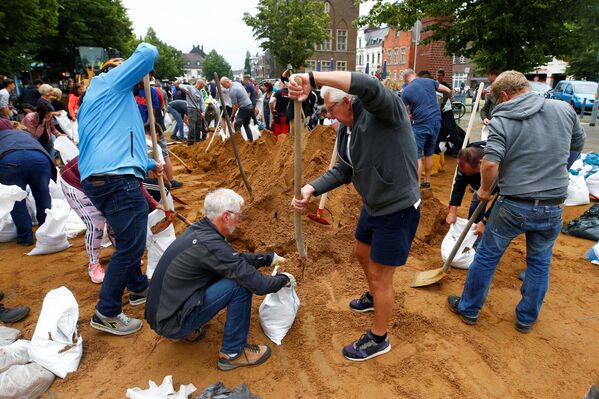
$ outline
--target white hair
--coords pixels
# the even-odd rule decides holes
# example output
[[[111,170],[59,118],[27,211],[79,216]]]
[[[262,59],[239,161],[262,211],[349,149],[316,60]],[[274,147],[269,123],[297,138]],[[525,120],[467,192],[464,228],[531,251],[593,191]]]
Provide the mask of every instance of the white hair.
[[[357,97],[356,95],[351,95],[339,89],[328,86],[321,86],[321,95],[323,99],[328,95],[328,101],[335,103],[342,103],[346,96],[352,104],[356,101]]]
[[[47,84],[42,84],[38,89],[38,91],[42,96],[45,95],[53,89],[53,88],[51,85]]]
[[[212,191],[207,194],[204,201],[204,212],[205,216],[212,220],[219,217],[227,211],[234,212],[239,212],[244,203],[244,199],[233,190],[225,188],[219,188]]]

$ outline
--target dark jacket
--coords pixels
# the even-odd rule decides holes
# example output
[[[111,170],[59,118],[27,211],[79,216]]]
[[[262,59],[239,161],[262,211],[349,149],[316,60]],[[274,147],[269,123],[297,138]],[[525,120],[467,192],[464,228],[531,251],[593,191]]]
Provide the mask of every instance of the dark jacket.
[[[417,171],[417,149],[407,112],[402,100],[379,82],[361,73],[352,73],[349,94],[355,94],[358,98],[353,104],[353,124],[351,128],[350,163],[346,151],[348,141],[347,126],[341,124],[337,134],[337,148],[340,155],[335,166],[319,178],[309,183],[316,189],[315,195],[319,195],[345,184],[352,182],[363,200],[367,213],[372,216],[381,216],[397,212],[415,204],[420,199]]]
[[[463,173],[457,169],[455,181],[452,190],[449,205],[454,206],[460,206],[465,193],[465,191],[468,186],[472,187],[472,189],[477,190],[480,188],[481,181],[481,177],[480,173],[470,174],[472,175],[467,175]],[[480,148],[484,150],[486,145],[486,141],[471,142],[467,147],[475,147]]]
[[[34,107],[37,105],[38,100],[41,96],[38,90],[39,89],[35,85],[31,85],[26,87],[23,91],[23,93],[21,99],[21,105],[26,104],[28,104]]]
[[[39,142],[30,134],[27,132],[19,130],[2,130],[0,133],[0,159],[9,153],[18,150],[34,150],[42,152],[47,157],[50,167],[52,180],[56,181],[57,177],[57,173],[55,165],[49,155]]]
[[[485,102],[483,107],[481,108],[480,113],[481,120],[487,119],[491,120],[493,112],[496,105],[496,100],[492,93],[491,94],[490,90],[486,93],[485,98]]]
[[[276,292],[288,283],[288,278],[283,275],[269,276],[257,271],[258,267],[272,264],[273,254],[241,254],[234,251],[226,240],[206,217],[191,226],[170,245],[161,257],[152,278],[145,309],[145,317],[152,329],[162,336],[171,336],[180,330],[186,317],[198,306],[202,306],[206,288],[223,278],[233,280],[253,293],[260,295]]]

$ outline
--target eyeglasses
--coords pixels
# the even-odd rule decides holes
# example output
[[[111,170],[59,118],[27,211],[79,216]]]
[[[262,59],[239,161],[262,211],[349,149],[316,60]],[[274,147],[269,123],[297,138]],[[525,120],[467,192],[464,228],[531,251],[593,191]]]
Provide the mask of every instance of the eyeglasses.
[[[239,217],[239,219],[243,219],[243,214],[242,212],[238,212],[227,210],[227,212],[231,213]]]

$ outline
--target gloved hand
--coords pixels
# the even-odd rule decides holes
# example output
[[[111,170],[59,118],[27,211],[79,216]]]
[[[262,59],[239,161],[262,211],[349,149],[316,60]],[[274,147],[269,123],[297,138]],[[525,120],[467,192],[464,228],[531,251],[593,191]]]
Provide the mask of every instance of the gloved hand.
[[[287,272],[284,272],[280,274],[287,276],[289,280],[289,283],[285,286],[288,287],[295,287],[297,283],[295,277],[291,274]]]
[[[286,261],[286,258],[280,256],[275,253],[277,252],[274,252],[273,260],[272,261],[270,266],[276,266],[280,265]]]

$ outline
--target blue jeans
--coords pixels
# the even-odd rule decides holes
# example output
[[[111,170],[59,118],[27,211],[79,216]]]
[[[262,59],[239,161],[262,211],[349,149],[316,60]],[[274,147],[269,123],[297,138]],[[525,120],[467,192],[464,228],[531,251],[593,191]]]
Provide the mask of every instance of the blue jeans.
[[[140,187],[140,182],[134,175],[104,175],[98,177],[85,179],[82,183],[83,191],[91,201],[97,209],[101,211],[114,231],[115,243],[116,250],[111,257],[99,295],[99,301],[96,308],[103,316],[114,317],[122,311],[122,296],[126,287],[130,292],[141,293],[149,286],[146,275],[141,272],[141,258],[145,249],[148,213],[148,205]]]
[[[548,287],[550,263],[554,244],[562,226],[562,213],[563,205],[539,206],[532,202],[528,203],[517,202],[501,197],[495,203],[480,244],[473,261],[469,268],[462,295],[459,304],[459,313],[469,317],[477,317],[486,299],[495,270],[503,254],[513,239],[524,232],[526,239],[526,259],[527,267],[525,280],[521,287],[522,298],[516,308],[516,317],[519,322],[526,325],[531,325],[536,322]]]
[[[194,330],[202,326],[217,315],[222,309],[227,308],[227,317],[224,329],[223,338],[221,346],[221,352],[228,354],[237,353],[242,351],[246,344],[250,326],[252,297],[252,293],[232,280],[226,279],[221,279],[207,288],[204,293],[204,301],[202,305],[197,307],[188,315],[184,321],[184,325],[179,332],[167,338],[179,339],[191,334]]]
[[[184,123],[181,114],[175,109],[171,106],[169,104],[168,109],[169,112],[175,120],[176,122],[176,126],[172,135],[172,137],[177,137],[180,139],[184,139]]]
[[[36,204],[36,216],[39,226],[43,224],[46,216],[45,210],[51,208],[51,199],[49,191],[49,183],[51,176],[51,165],[47,157],[43,152],[36,150],[17,150],[7,154],[0,159],[0,183],[7,185],[16,185],[25,191],[27,185],[29,185]],[[15,202],[11,215],[17,229],[17,240],[20,242],[29,243],[33,242],[32,221],[26,205],[26,200]]]

